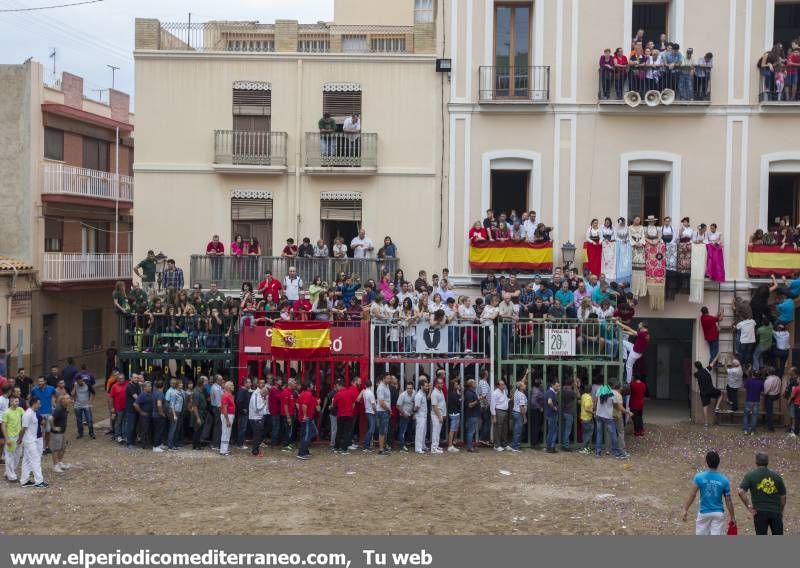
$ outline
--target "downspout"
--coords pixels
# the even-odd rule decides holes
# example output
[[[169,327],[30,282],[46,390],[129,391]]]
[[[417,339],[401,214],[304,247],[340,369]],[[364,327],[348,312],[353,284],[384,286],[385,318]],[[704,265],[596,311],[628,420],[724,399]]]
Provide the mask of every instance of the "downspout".
[[[298,134],[296,138],[295,167],[294,185],[295,201],[295,229],[294,236],[298,242],[300,238],[300,231],[301,213],[300,211],[301,201],[300,197],[301,183],[300,177],[301,173],[301,150],[304,139],[302,128],[302,59],[298,59],[297,74],[297,83],[296,87],[297,91],[296,104],[296,123],[295,130]]]

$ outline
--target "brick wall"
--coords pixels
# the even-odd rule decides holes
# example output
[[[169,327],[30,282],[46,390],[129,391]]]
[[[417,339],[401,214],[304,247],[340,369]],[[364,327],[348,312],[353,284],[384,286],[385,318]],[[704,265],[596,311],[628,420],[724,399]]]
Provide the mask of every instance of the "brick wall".
[[[149,19],[137,18],[135,21],[135,49],[140,50],[155,50],[159,49],[159,44],[160,24],[158,19]]]
[[[113,89],[109,89],[109,98],[111,110],[111,118],[118,121],[127,123],[129,119],[129,95],[127,94]]]
[[[298,30],[298,22],[291,20],[276,20],[275,25],[275,50],[278,52],[297,52]]]
[[[73,108],[82,109],[83,103],[83,78],[80,77],[67,72],[62,72],[62,90],[64,94],[64,104]]]

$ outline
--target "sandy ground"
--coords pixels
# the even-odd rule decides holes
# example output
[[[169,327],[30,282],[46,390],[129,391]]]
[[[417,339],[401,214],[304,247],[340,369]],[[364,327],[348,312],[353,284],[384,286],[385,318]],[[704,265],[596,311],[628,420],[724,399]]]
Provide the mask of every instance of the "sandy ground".
[[[46,490],[23,489],[16,485],[0,483],[0,500],[3,504],[3,532],[10,534],[577,534],[692,534],[695,508],[686,524],[681,519],[682,504],[694,473],[702,467],[706,450],[717,449],[722,457],[722,470],[736,486],[752,463],[755,450],[768,450],[774,467],[785,477],[789,494],[785,520],[787,534],[798,534],[799,443],[780,434],[745,437],[736,429],[719,427],[708,430],[686,423],[652,426],[643,440],[628,436],[629,462],[570,453],[551,455],[529,450],[516,455],[491,451],[425,456],[411,454],[334,456],[323,445],[314,449],[314,459],[303,462],[284,452],[267,450],[263,459],[237,449],[228,459],[209,451],[184,450],[160,454],[142,450],[125,451],[101,433],[96,441],[74,439],[74,429],[67,434],[70,441],[67,459],[73,466],[66,475],[54,474],[48,457],[45,476],[51,487]],[[740,533],[752,534],[752,524],[737,498]]]

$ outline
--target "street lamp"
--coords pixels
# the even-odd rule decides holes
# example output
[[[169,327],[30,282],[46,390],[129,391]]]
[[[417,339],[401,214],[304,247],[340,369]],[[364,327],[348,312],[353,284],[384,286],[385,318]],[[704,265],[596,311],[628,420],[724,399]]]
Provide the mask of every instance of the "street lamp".
[[[568,270],[575,261],[576,250],[576,246],[568,241],[562,245],[561,250],[562,256],[562,260],[564,264],[564,268]]]

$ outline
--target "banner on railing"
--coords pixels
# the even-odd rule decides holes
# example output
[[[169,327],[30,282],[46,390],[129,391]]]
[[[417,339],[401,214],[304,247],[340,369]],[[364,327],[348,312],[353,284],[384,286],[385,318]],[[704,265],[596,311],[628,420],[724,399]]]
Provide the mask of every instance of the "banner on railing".
[[[416,331],[416,352],[420,354],[447,354],[449,345],[447,328],[439,328],[431,326],[426,323],[417,324]]]
[[[537,272],[551,272],[553,265],[553,247],[552,242],[544,243],[537,243],[502,241],[485,241],[474,243],[470,246],[470,264],[473,270],[513,270]]]
[[[575,356],[576,352],[576,333],[575,329],[557,329],[545,328],[545,356],[564,356],[568,357]]]
[[[330,322],[324,321],[277,321],[272,329],[272,340],[271,347],[273,357],[277,359],[298,360],[316,359],[331,356],[331,341]]]
[[[747,272],[749,277],[769,277],[774,274],[777,277],[792,277],[800,272],[800,252],[795,251],[793,247],[787,248],[782,248],[775,246],[753,245],[749,245],[746,260]]]

